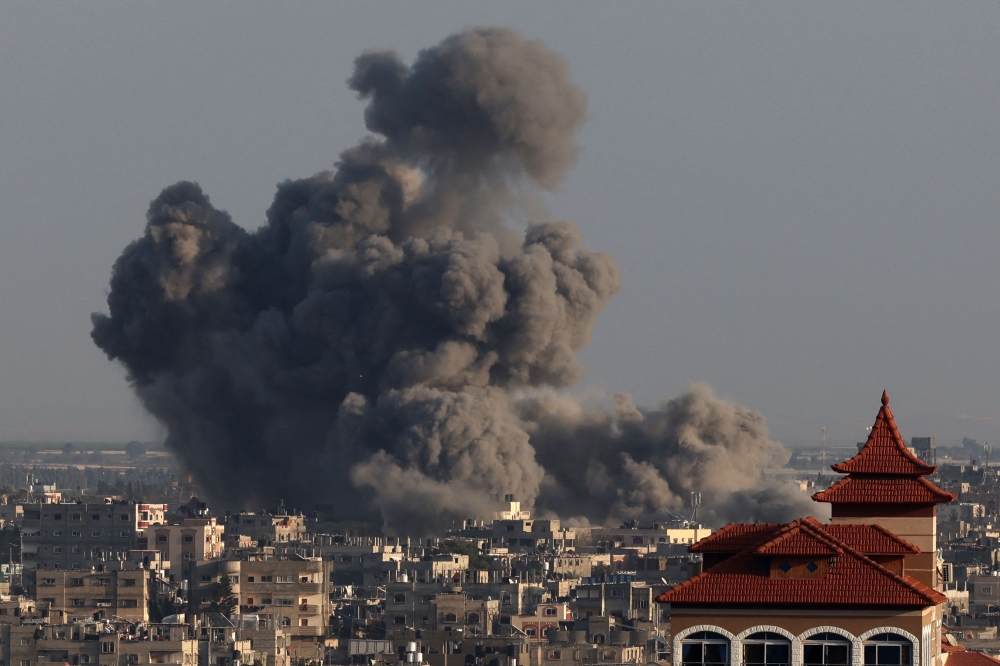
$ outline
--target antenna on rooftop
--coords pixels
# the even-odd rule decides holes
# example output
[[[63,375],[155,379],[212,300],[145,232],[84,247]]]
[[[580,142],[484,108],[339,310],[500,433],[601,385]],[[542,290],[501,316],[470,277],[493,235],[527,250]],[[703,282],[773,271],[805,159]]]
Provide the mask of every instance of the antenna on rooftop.
[[[991,445],[987,442],[984,442],[983,449],[984,447],[984,454],[985,458],[984,463],[982,480],[982,484],[986,483],[988,477],[989,465],[989,459],[992,449]]]
[[[824,475],[827,468],[827,449],[825,433],[825,427],[821,427],[821,467],[819,475],[821,479]]]

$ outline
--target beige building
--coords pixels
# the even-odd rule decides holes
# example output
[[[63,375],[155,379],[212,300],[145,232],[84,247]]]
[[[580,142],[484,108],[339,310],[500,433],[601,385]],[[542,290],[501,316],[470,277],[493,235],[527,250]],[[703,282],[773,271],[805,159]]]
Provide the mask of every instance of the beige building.
[[[183,577],[186,563],[210,560],[220,557],[225,546],[224,526],[218,524],[215,517],[209,518],[185,518],[178,524],[159,524],[148,527],[145,531],[145,543],[141,545],[146,549],[160,551],[164,562],[169,564],[169,568],[176,578]]]
[[[140,526],[163,521],[164,505],[124,503],[95,504],[30,504],[23,507],[22,531],[24,570],[86,570],[95,564],[128,559],[129,551],[139,548]]]
[[[317,559],[288,559],[284,560],[267,559],[259,561],[220,561],[219,575],[225,574],[230,577],[241,611],[272,621],[275,626],[287,632],[295,639],[319,638],[325,636],[329,613],[329,586],[325,575],[330,563]]]
[[[263,513],[244,512],[228,516],[225,525],[226,533],[236,539],[240,535],[249,536],[256,544],[269,545],[303,540],[307,534],[304,516],[300,514],[292,515],[275,515]]]
[[[65,613],[70,622],[117,616],[133,622],[144,622],[149,620],[149,607],[151,584],[151,572],[145,568],[104,572],[55,571],[39,571],[36,578],[36,594],[39,602],[48,606],[52,611]]]

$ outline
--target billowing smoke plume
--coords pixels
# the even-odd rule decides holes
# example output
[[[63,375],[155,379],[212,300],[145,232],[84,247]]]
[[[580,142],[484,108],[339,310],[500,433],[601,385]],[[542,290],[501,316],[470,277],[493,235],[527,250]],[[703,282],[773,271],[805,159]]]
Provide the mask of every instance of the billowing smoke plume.
[[[596,317],[619,287],[619,270],[612,256],[583,247],[575,224],[547,219],[537,193],[557,187],[577,157],[575,137],[585,118],[586,102],[562,56],[510,30],[484,28],[451,36],[407,65],[391,52],[368,52],[357,59],[349,85],[368,103],[364,119],[377,136],[343,153],[335,171],[281,184],[262,228],[248,233],[212,205],[197,184],[182,182],[165,189],[149,206],[145,236],[129,245],[113,267],[108,315],[94,314],[93,339],[110,357],[123,363],[142,403],[169,429],[167,444],[217,500],[228,506],[261,506],[281,499],[298,507],[331,505],[345,517],[379,510],[400,529],[418,532],[464,517],[489,514],[491,497],[513,492],[525,503],[596,520],[672,510],[695,478],[729,518],[784,514],[799,509],[779,492],[762,491],[761,469],[781,462],[781,448],[768,440],[760,417],[697,390],[655,412],[642,412],[622,401],[615,415],[586,413],[553,397],[512,398],[572,385],[583,377],[576,353],[587,343]]]
[[[695,384],[682,396],[665,402],[656,410],[638,409],[627,394],[615,394],[612,414],[600,409],[588,410],[578,402],[550,394],[522,400],[516,404],[540,461],[547,474],[538,504],[560,516],[591,520],[596,516],[607,523],[636,518],[647,520],[667,518],[672,512],[688,514],[691,491],[701,492],[704,509],[700,518],[711,524],[749,518],[765,521],[782,521],[813,512],[815,504],[791,485],[781,483],[763,474],[787,463],[790,454],[782,445],[770,440],[761,414],[715,397],[707,385]]]

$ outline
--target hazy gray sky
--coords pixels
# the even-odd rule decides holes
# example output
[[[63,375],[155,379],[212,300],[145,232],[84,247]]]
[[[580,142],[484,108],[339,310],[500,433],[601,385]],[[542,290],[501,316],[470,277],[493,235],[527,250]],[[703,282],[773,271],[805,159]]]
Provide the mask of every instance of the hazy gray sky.
[[[360,103],[345,86],[355,56],[367,48],[395,48],[408,59],[463,26],[482,24],[510,25],[566,54],[591,105],[580,164],[550,202],[553,211],[582,225],[586,244],[614,253],[622,266],[624,287],[598,322],[592,346],[582,355],[589,374],[578,390],[628,391],[647,406],[677,394],[691,381],[706,380],[723,396],[754,407],[767,417],[774,437],[793,446],[818,441],[821,425],[833,444],[862,440],[886,388],[904,435],[935,434],[946,443],[964,435],[1000,441],[1000,219],[1000,6],[996,3],[509,3],[117,4],[0,3],[0,439],[133,439],[159,436],[128,389],[122,368],[108,361],[90,340],[90,312],[103,310],[111,265],[127,243],[141,235],[148,202],[176,179],[196,180],[247,229],[260,226],[277,182],[331,167],[338,153],[365,135]]]

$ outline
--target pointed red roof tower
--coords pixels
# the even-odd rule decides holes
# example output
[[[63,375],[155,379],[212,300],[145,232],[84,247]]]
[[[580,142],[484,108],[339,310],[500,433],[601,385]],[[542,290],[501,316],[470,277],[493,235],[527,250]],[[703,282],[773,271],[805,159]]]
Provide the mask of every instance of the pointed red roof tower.
[[[889,404],[888,394],[883,391],[882,404],[865,446],[851,459],[831,466],[833,470],[848,475],[826,490],[813,495],[814,500],[832,504],[832,524],[877,524],[917,546],[922,552],[906,556],[905,565],[907,572],[929,587],[936,588],[935,552],[936,548],[936,505],[953,501],[956,496],[941,489],[924,477],[934,473],[937,468],[921,461],[905,445],[897,429]]]

